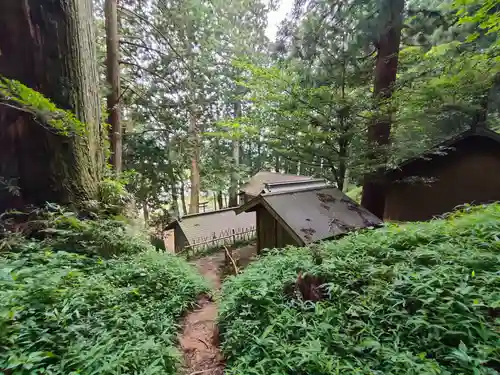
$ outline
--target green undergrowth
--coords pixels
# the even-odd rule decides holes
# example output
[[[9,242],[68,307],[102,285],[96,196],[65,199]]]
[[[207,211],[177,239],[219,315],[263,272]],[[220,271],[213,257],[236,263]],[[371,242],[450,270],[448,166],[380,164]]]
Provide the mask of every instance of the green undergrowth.
[[[224,247],[231,249],[237,249],[251,244],[257,240],[254,238],[247,240],[239,240],[229,244],[224,244],[213,246],[203,249],[199,251],[191,252],[189,250],[184,253],[183,254],[187,260],[191,261],[214,254],[220,252],[224,252]]]
[[[359,203],[361,202],[362,191],[362,187],[361,186],[359,187],[355,187],[352,189],[346,192],[347,197],[348,196],[356,202]]]
[[[198,296],[208,290],[203,278],[183,260],[172,255],[156,252],[145,239],[130,232],[122,222],[110,220],[83,221],[70,212],[51,216],[49,226],[45,219],[43,224],[31,222],[31,226],[42,226],[41,230],[25,235],[7,235],[1,240],[0,265],[0,374],[176,374],[181,356],[175,348],[180,316],[193,306]]]
[[[375,375],[426,374],[499,374],[500,368],[500,204],[474,208],[469,207],[442,220],[402,225],[390,225],[376,230],[349,235],[340,240],[323,243],[320,248],[321,262],[308,248],[292,248],[272,252],[247,268],[241,275],[229,279],[223,284],[219,321],[223,352],[227,360],[226,374],[371,374]],[[301,297],[298,278],[299,271],[305,281],[307,273],[322,281],[322,299],[316,302]]]

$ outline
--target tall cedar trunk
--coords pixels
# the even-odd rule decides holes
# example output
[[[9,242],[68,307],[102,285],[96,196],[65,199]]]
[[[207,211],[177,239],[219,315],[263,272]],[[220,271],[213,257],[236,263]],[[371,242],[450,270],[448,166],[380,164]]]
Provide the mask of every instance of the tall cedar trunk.
[[[276,155],[275,158],[275,172],[279,173],[280,171],[281,166],[280,163],[280,159],[279,155]]]
[[[116,172],[120,174],[122,167],[122,131],[120,119],[120,110],[119,106],[120,94],[120,78],[119,55],[119,41],[118,28],[117,5],[117,0],[105,0],[106,36],[107,58],[106,64],[107,66],[107,80],[109,92],[107,99],[107,105],[109,129],[109,139],[111,151],[110,162]]]
[[[179,200],[177,181],[177,177],[172,160],[174,159],[174,155],[171,149],[170,144],[170,135],[166,133],[166,142],[169,146],[166,156],[168,160],[168,177],[170,181],[171,194],[172,198],[172,208],[174,212],[174,215],[177,219],[180,215],[179,204],[178,200]]]
[[[222,192],[219,191],[217,194],[217,201],[219,206],[219,210],[220,209],[224,208],[224,203],[223,196]]]
[[[393,92],[396,79],[402,24],[402,14],[404,7],[404,0],[385,0],[380,15],[382,30],[377,46],[377,56],[374,75],[374,95],[380,107],[385,107]],[[391,110],[382,110],[377,115],[374,121],[368,128],[368,140],[373,151],[369,157],[378,164],[387,162],[387,147],[390,141],[391,119]],[[386,186],[383,180],[384,168],[377,167],[376,172],[365,175],[361,205],[382,219],[384,214],[386,193]]]
[[[306,173],[306,166],[304,162],[299,162],[299,175],[306,175],[307,171]]]
[[[238,205],[238,172],[240,161],[240,143],[239,139],[232,139],[232,150],[233,166],[234,168],[231,174],[231,180],[229,192],[229,207],[234,207]],[[234,105],[234,112],[235,118],[241,117],[241,102],[237,101]]]
[[[7,78],[18,80],[48,97],[59,107],[74,112],[79,120],[86,124],[87,130],[86,135],[67,137],[56,135],[36,122],[31,115],[0,105],[0,177],[13,180],[20,189],[20,196],[14,197],[4,189],[0,189],[0,212],[10,208],[19,208],[28,204],[41,205],[48,201],[64,204],[70,204],[96,198],[98,193],[97,185],[102,173],[103,160],[98,89],[98,76],[94,40],[92,0],[2,0],[0,4],[0,74]]]
[[[262,166],[262,157],[263,159],[262,152],[262,144],[260,140],[261,136],[261,131],[259,127],[259,139],[257,143],[257,161],[256,166],[254,170],[255,171],[257,172],[261,170]]]
[[[185,194],[185,185],[183,179],[181,179],[181,184],[180,195],[183,212],[183,215],[187,215],[188,212],[186,203]]]
[[[215,168],[220,168],[220,161],[222,157],[220,146],[219,138],[215,138],[214,142],[214,146],[216,151]],[[216,191],[215,193],[214,191],[214,207],[217,207],[216,203],[220,204],[219,205],[218,210],[223,209],[222,194],[220,191]],[[221,197],[219,201],[219,196]]]
[[[486,128],[487,117],[488,111],[488,101],[489,103],[488,93],[486,93],[480,98],[479,103],[479,107],[475,112],[473,116],[471,127],[471,130],[475,131],[479,129]]]
[[[347,171],[348,148],[349,138],[345,135],[340,137],[338,141],[339,149],[339,162],[336,177],[337,188],[342,191],[344,191],[344,187]]]
[[[349,190],[350,180],[350,172],[348,168],[346,168],[345,172],[344,181],[342,186],[342,190],[343,192],[347,192]]]
[[[191,108],[189,128],[191,147],[191,160],[190,181],[191,185],[190,190],[190,194],[189,213],[191,214],[200,212],[199,211],[200,178],[200,136],[198,126],[197,115],[196,117],[195,109]]]
[[[338,112],[340,126],[342,133],[338,140],[339,152],[339,161],[337,179],[338,190],[345,191],[348,185],[348,169],[347,169],[349,153],[349,145],[351,141],[351,137],[349,134],[349,126],[346,118],[346,114],[343,110]],[[343,61],[342,62],[341,89],[341,97],[343,102],[345,99],[346,77],[347,62],[346,58],[345,45],[346,33],[343,33],[342,56]]]
[[[180,213],[179,207],[178,200],[179,199],[178,194],[176,182],[175,180],[171,180],[171,186],[172,204],[172,208],[174,212],[175,217],[179,217]]]
[[[143,202],[142,206],[144,219],[145,223],[146,228],[147,227],[149,222],[149,210],[146,202]]]

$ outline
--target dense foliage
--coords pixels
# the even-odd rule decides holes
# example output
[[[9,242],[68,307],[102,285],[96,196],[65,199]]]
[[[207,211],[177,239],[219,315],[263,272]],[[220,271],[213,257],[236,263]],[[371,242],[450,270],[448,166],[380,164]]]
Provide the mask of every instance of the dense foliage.
[[[500,335],[499,331],[500,297],[499,258],[500,204],[493,204],[485,207],[468,208],[443,220],[403,225],[388,225],[384,228],[348,236],[338,241],[326,242],[321,247],[322,262],[313,261],[312,250],[291,248],[271,253],[246,269],[242,275],[230,279],[224,284],[220,316],[222,347],[228,363],[227,374],[497,374],[500,369]],[[325,283],[321,286],[324,298],[318,302],[305,301],[293,291],[299,272],[316,276]]]
[[[171,255],[157,252],[139,235],[135,235],[122,223],[111,220],[101,221],[80,220],[73,214],[66,212],[49,217],[48,225],[30,221],[29,225],[38,227],[37,233],[31,232],[30,236],[8,235],[1,241],[0,266],[0,373],[12,374],[175,374],[181,358],[175,348],[178,320],[184,311],[192,307],[198,295],[207,290],[204,279],[183,260]]]
[[[124,168],[138,173],[131,188],[142,208],[157,210],[164,218],[189,212],[190,197],[200,193],[202,201],[213,202],[212,208],[226,206],[225,196],[234,191],[236,181],[242,182],[260,169],[325,177],[344,190],[361,184],[364,175],[379,167],[388,168],[470,127],[481,126],[499,129],[499,41],[496,23],[500,9],[496,1],[458,0],[452,1],[405,0],[397,77],[392,98],[382,102],[373,96],[374,71],[384,28],[381,24],[395,2],[390,0],[296,1],[290,9],[282,8],[284,17],[275,36],[267,27],[274,22],[275,2],[237,1],[232,3],[195,1],[167,3],[163,0],[125,1],[120,8],[123,110],[126,133],[124,137]],[[367,140],[367,130],[382,113],[391,113],[390,143],[378,154]]]
[[[47,125],[52,127],[54,131],[61,135],[80,134],[84,133],[86,127],[76,117],[74,113],[58,108],[52,101],[36,91],[29,88],[16,80],[10,80],[5,78],[0,75],[0,103],[11,106],[20,110],[20,111],[29,113],[43,122]]]

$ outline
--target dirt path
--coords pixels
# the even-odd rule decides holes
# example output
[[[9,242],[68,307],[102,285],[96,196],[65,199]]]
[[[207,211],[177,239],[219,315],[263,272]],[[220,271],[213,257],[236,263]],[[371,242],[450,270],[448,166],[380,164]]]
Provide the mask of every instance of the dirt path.
[[[216,328],[217,308],[215,302],[206,297],[202,297],[198,302],[198,308],[187,315],[184,320],[182,336],[179,339],[180,345],[184,355],[184,366],[182,370],[182,374],[189,375],[222,375],[224,366],[223,359],[218,346],[218,337]],[[224,262],[224,256],[223,251],[197,260],[196,259],[195,264],[201,274],[211,283],[214,290],[218,291],[221,284],[220,272]]]

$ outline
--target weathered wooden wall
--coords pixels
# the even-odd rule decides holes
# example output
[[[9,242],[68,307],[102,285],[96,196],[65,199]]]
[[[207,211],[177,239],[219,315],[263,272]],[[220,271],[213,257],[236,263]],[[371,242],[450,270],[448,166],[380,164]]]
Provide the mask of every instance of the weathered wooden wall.
[[[392,183],[389,188],[385,208],[385,220],[412,221],[427,220],[437,215],[452,211],[456,206],[466,203],[483,203],[500,200],[500,147],[498,143],[487,138],[482,137],[468,140],[456,146],[455,151],[451,151],[445,156],[439,156],[427,161],[423,160],[415,162],[403,169],[398,178],[407,178],[411,176],[417,176],[437,179],[432,183]]]
[[[259,253],[263,249],[283,248],[287,245],[298,245],[296,241],[292,238],[285,228],[276,220],[272,214],[267,211],[264,207],[260,206],[256,209],[257,217],[257,249]]]

